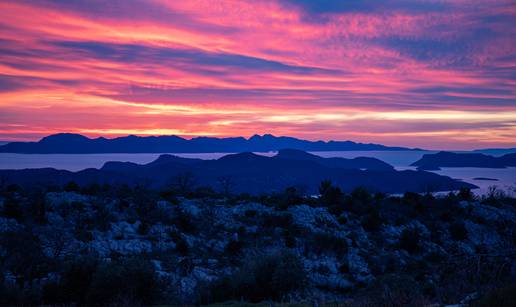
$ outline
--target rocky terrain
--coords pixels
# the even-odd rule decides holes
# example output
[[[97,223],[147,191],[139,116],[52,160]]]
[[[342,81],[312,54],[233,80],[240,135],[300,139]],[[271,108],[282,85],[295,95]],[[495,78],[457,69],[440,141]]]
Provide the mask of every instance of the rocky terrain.
[[[210,190],[180,191],[176,188],[153,191],[143,187],[79,186],[71,183],[62,188],[26,190],[16,186],[2,187],[0,202],[0,303],[7,305],[67,304],[113,306],[150,305],[154,304],[185,305],[207,304],[234,300],[242,302],[316,302],[322,306],[328,302],[338,302],[343,306],[436,306],[450,304],[489,306],[509,306],[514,298],[516,271],[516,200],[495,190],[484,198],[477,198],[467,190],[439,197],[428,194],[405,193],[402,197],[372,194],[361,188],[346,194],[328,181],[320,185],[320,198],[306,197],[293,187],[277,194],[257,196],[219,194]]]

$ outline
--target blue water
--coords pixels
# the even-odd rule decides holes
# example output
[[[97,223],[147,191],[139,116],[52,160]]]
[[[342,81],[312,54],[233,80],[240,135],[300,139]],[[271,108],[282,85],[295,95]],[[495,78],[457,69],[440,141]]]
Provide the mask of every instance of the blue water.
[[[106,161],[117,161],[132,162],[140,164],[148,163],[156,159],[161,154],[22,154],[0,153],[0,169],[17,169],[50,167],[52,168],[76,171],[88,168],[100,168]],[[480,187],[476,192],[478,194],[485,194],[490,186],[496,186],[516,196],[516,167],[502,169],[470,168],[444,168],[436,173],[472,183]],[[399,170],[408,169],[415,169],[409,165],[421,158],[423,154],[436,153],[431,151],[337,151],[333,152],[317,152],[313,153],[323,157],[342,157],[346,158],[363,157],[373,157],[384,161],[394,166]],[[189,153],[187,154],[173,154],[182,157],[206,159],[216,159],[228,153],[199,153],[195,154]],[[496,179],[497,181],[474,180],[478,177]],[[275,154],[273,151],[268,153],[258,153],[264,155],[271,156]]]

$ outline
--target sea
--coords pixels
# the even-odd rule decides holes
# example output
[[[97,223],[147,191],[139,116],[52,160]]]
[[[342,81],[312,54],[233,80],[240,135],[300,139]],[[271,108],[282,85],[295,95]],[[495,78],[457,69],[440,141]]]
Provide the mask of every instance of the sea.
[[[0,169],[52,168],[73,171],[77,171],[89,168],[99,168],[109,161],[131,162],[141,164],[150,163],[162,154],[35,154],[24,154],[0,153]],[[435,173],[447,176],[477,185],[480,188],[473,191],[479,195],[485,195],[494,186],[516,197],[516,166],[502,169],[474,168],[443,168]],[[328,151],[311,153],[324,157],[341,157],[345,158],[366,157],[374,157],[390,164],[399,170],[405,170],[416,169],[409,165],[418,160],[425,154],[432,154],[436,151]],[[217,159],[229,153],[174,153],[174,155],[188,158]],[[272,157],[276,152],[257,153]]]

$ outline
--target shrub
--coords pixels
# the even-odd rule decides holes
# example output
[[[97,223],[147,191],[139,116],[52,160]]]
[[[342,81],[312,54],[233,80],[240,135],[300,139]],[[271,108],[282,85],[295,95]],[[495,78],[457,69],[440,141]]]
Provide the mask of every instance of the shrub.
[[[34,234],[31,230],[25,229],[20,230],[0,233],[0,244],[2,252],[0,255],[0,261],[2,264],[2,269],[10,271],[16,276],[16,281],[20,289],[26,283],[31,284],[34,280],[42,277],[48,274],[49,264],[49,260],[43,252],[42,244],[38,236]]]
[[[96,258],[86,256],[82,256],[65,263],[60,282],[56,287],[61,294],[62,298],[65,302],[72,302],[80,304],[84,304],[92,281],[99,262]],[[46,294],[49,295],[54,290],[53,287],[48,287]],[[52,303],[50,300],[46,303]]]
[[[284,192],[280,195],[279,194],[278,206],[277,204],[278,209],[283,210],[284,210],[291,206],[300,205],[304,202],[304,199],[301,192],[299,188],[293,187],[288,187],[290,188],[286,188]]]
[[[306,252],[313,252],[317,254],[326,253],[334,253],[339,255],[346,253],[348,248],[346,240],[342,238],[338,237],[331,233],[323,232],[315,232],[311,237],[307,239],[305,249]]]
[[[342,263],[339,267],[339,269],[338,267],[340,273],[344,274],[348,274],[350,272],[349,265],[346,261],[345,263]]]
[[[76,183],[72,181],[71,181],[64,185],[63,190],[67,192],[78,192],[80,189],[79,185]]]
[[[468,233],[464,223],[460,222],[454,222],[456,223],[452,223],[449,227],[449,231],[451,236],[453,240],[458,241],[462,241],[467,239],[468,235]]]
[[[182,232],[186,233],[193,234],[197,233],[198,229],[197,228],[197,222],[194,216],[185,211],[180,208],[178,208],[176,212],[176,217],[174,221],[176,225]]]
[[[461,188],[458,193],[458,198],[465,201],[471,201],[474,199],[474,195],[469,188]]]
[[[142,259],[132,258],[109,262],[103,262],[93,256],[80,256],[65,263],[61,273],[60,281],[46,284],[43,288],[43,302],[47,304],[73,305],[86,306],[128,305],[153,304],[159,299],[159,283],[152,264]]]
[[[258,212],[256,211],[258,210],[246,210],[244,214],[246,217],[251,218],[256,216]]]
[[[268,300],[280,301],[293,291],[301,289],[305,286],[307,278],[307,274],[304,268],[303,263],[298,256],[289,251],[281,251],[271,254],[261,254],[245,258],[243,263],[235,273],[221,278],[209,284],[201,286],[200,293],[201,304],[207,304],[216,302],[233,300],[253,302],[258,302]]]
[[[420,247],[419,245],[420,237],[418,230],[414,228],[410,229],[407,228],[402,231],[399,241],[399,247],[411,253],[415,253],[419,251]]]
[[[338,217],[337,220],[339,224],[344,225],[348,223],[348,218],[345,216],[342,215]]]
[[[502,307],[511,307],[515,305],[516,299],[516,284],[514,283],[499,289],[495,289],[486,294],[486,295],[476,302],[473,302],[472,306],[477,307],[489,307],[493,306]]]
[[[269,299],[280,300],[287,294],[292,291],[300,288],[305,284],[306,276],[302,261],[295,254],[288,252],[262,256],[258,256],[247,260],[237,277],[237,281],[242,281],[236,283],[235,295],[243,297],[252,302],[256,302]]]
[[[176,249],[175,247],[176,252],[177,252],[182,255],[187,255],[189,251],[189,247],[186,241],[183,237],[180,236],[175,243],[176,243]]]
[[[343,193],[339,187],[333,186],[332,182],[328,180],[323,180],[325,181],[322,181],[319,187],[320,199],[321,203],[326,206],[338,206],[342,204],[344,194]]]
[[[357,187],[351,192],[351,196],[353,200],[353,202],[358,202],[362,204],[368,204],[370,203],[372,199],[372,195],[371,194],[366,188],[362,187]]]
[[[291,214],[287,213],[278,214],[270,213],[264,213],[263,212],[262,217],[263,226],[273,228],[277,227],[282,228],[288,228],[292,225],[293,219]]]
[[[285,242],[285,246],[289,248],[294,248],[296,245],[296,239],[292,231],[288,230],[284,230],[283,234]]]
[[[138,226],[137,231],[138,234],[143,235],[147,235],[150,229],[149,225],[145,222],[141,222]]]
[[[224,251],[225,251],[226,254],[231,256],[235,256],[239,255],[244,246],[243,242],[238,240],[230,240],[225,247]]]
[[[18,201],[12,197],[9,197],[4,200],[3,210],[2,211],[2,215],[7,218],[11,218],[16,220],[20,223],[23,219],[23,210],[21,205],[19,201]]]
[[[151,263],[141,259],[133,258],[135,259],[124,259],[120,261],[99,263],[92,277],[88,292],[87,304],[92,305],[109,305],[119,303],[134,305],[143,304],[148,305],[156,302],[159,296],[159,285],[157,276]]]
[[[369,214],[368,214],[362,219],[361,224],[363,228],[367,231],[378,231],[383,222],[383,221],[377,209],[373,208]]]

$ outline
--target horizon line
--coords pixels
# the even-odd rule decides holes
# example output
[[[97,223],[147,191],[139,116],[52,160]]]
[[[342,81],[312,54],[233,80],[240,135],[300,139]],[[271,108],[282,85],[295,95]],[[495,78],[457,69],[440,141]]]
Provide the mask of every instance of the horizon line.
[[[403,145],[385,145],[384,143],[366,142],[359,141],[348,139],[343,140],[333,139],[310,139],[299,137],[284,135],[275,135],[271,133],[262,133],[264,134],[255,133],[248,137],[241,136],[201,135],[162,134],[127,134],[108,137],[101,135],[96,135],[92,136],[87,133],[63,132],[55,132],[57,133],[52,133],[37,139],[25,140],[0,140],[0,146],[1,146],[11,143],[23,143],[38,142],[47,137],[58,135],[75,135],[84,137],[91,140],[100,139],[115,140],[113,139],[132,137],[139,137],[143,138],[148,137],[177,137],[186,140],[191,140],[201,138],[226,139],[235,139],[242,138],[246,140],[249,140],[254,137],[260,137],[271,136],[277,138],[292,138],[305,141],[316,142],[322,142],[326,143],[333,142],[352,142],[358,144],[368,144],[379,145],[389,147],[397,147],[425,151],[470,151],[493,150],[508,150],[516,148],[516,147],[482,147],[470,149],[437,148],[425,148]]]

